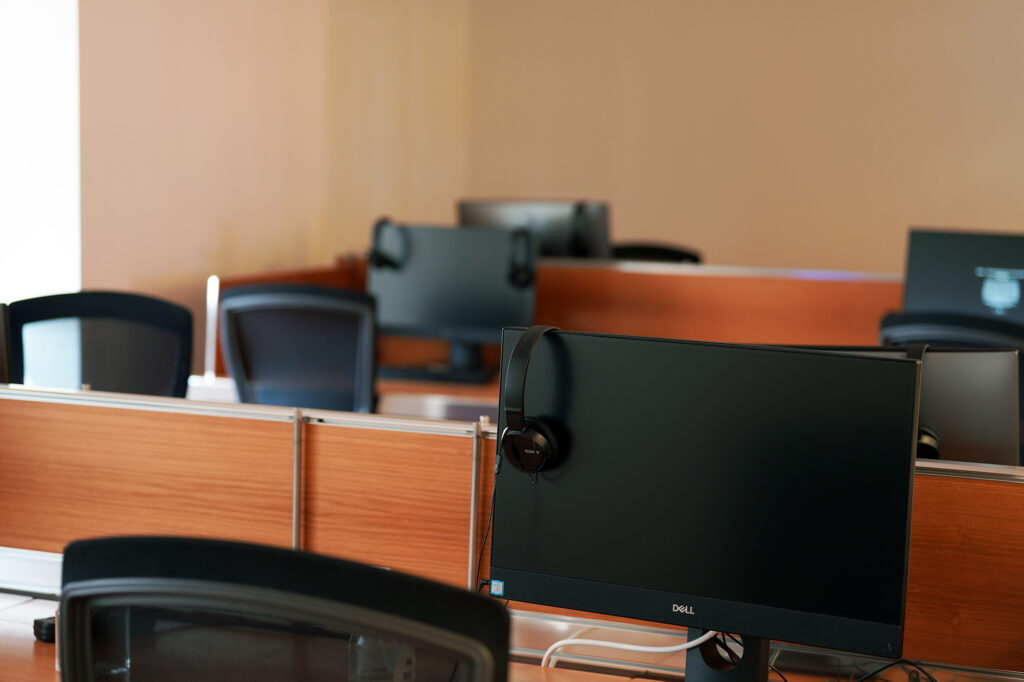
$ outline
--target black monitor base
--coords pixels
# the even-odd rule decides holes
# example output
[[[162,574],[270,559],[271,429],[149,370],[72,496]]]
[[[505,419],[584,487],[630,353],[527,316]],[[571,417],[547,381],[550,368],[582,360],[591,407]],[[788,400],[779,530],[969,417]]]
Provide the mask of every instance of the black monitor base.
[[[686,651],[685,677],[687,682],[767,682],[769,667],[768,661],[770,640],[758,637],[742,636],[743,653],[738,662],[734,662],[720,652],[713,638],[698,647]],[[697,628],[688,628],[688,639],[693,640],[707,632]]]
[[[467,383],[485,384],[497,373],[497,367],[485,367],[467,368],[453,367],[449,365],[403,366],[384,366],[378,367],[377,374],[379,378],[419,381]]]
[[[481,344],[462,341],[451,341],[449,348],[449,360],[447,364],[436,364],[410,367],[384,366],[378,367],[377,376],[381,378],[400,379],[418,381],[473,383],[486,383],[497,373],[497,367],[483,365]]]

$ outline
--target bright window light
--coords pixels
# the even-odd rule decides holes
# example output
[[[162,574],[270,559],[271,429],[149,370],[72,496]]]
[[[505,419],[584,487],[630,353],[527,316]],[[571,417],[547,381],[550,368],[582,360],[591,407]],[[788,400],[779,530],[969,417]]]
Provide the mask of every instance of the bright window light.
[[[81,286],[78,0],[0,0],[0,303],[53,293],[77,291]]]

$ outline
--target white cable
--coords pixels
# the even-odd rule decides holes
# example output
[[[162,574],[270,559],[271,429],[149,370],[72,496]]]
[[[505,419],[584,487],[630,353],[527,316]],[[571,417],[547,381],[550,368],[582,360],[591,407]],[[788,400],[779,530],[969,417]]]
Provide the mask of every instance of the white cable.
[[[546,667],[553,653],[563,647],[571,645],[585,645],[651,653],[670,653],[688,650],[700,645],[716,636],[718,631],[709,631],[696,639],[681,644],[666,646],[643,646],[611,641],[576,639],[572,637],[557,641],[546,650],[541,662],[541,668]],[[554,667],[554,661],[550,667]]]

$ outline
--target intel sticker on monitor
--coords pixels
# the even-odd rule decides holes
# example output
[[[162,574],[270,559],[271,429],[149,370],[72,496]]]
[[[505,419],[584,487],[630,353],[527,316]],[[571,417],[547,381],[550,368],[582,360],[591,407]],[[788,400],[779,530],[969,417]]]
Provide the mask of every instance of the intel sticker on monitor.
[[[490,594],[493,596],[503,596],[504,592],[504,582],[501,580],[492,579],[490,582]]]

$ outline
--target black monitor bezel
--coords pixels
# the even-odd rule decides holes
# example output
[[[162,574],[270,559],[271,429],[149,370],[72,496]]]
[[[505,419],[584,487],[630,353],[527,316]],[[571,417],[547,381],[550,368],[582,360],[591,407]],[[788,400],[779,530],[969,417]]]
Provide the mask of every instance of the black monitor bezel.
[[[689,627],[710,628],[750,636],[787,641],[887,657],[897,657],[902,651],[909,558],[910,519],[913,496],[913,446],[908,441],[908,483],[905,542],[907,548],[903,554],[901,599],[899,622],[885,623],[781,608],[759,604],[748,604],[678,592],[665,592],[642,587],[606,583],[507,568],[495,564],[491,554],[490,574],[492,595],[517,601]],[[917,431],[917,404],[920,386],[920,361],[891,358],[864,358],[873,362],[910,362],[916,364],[917,382],[914,397],[914,414],[913,433]],[[824,355],[821,351],[775,346],[741,346],[745,348],[773,352]],[[621,337],[661,342],[728,347],[741,347],[736,344],[725,344],[640,337]],[[506,335],[520,330],[507,330],[503,345],[503,368],[507,366],[507,356],[514,338]],[[500,504],[500,481],[496,481],[494,503],[496,515]],[[505,591],[504,583],[510,579],[517,585],[514,592]],[[582,336],[614,336],[581,332],[558,332]],[[499,435],[503,425],[501,408],[499,408]],[[642,425],[630,424],[631,429],[643,429]],[[715,614],[710,620],[704,615],[711,611]],[[497,523],[492,533],[500,535]],[[501,393],[505,394],[503,375]]]
[[[612,249],[610,241],[610,208],[609,203],[589,200],[484,198],[460,199],[455,206],[459,227],[503,229],[507,230],[524,229],[537,235],[539,257],[544,258],[583,258],[606,259],[611,257]],[[517,214],[530,214],[530,220],[508,218]],[[541,223],[535,222],[536,216],[545,214]]]

